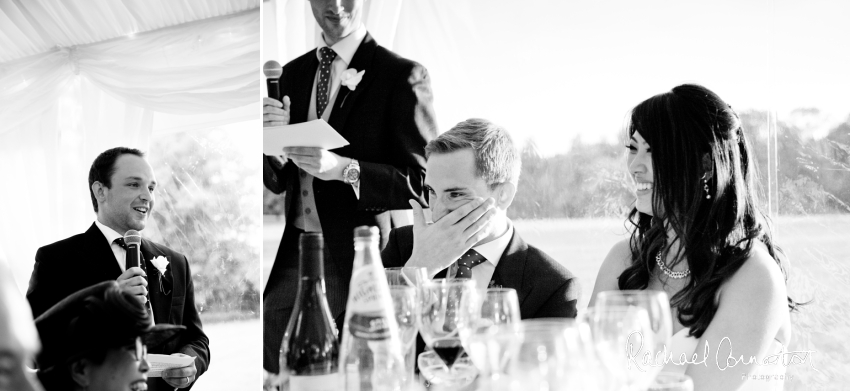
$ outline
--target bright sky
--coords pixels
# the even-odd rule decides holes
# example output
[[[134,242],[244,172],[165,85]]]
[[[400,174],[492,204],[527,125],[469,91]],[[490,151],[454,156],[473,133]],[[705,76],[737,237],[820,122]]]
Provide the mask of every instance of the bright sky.
[[[783,120],[794,108],[817,107],[823,114],[813,122],[828,128],[850,116],[850,74],[847,70],[850,63],[850,1],[836,0],[714,0],[710,1],[680,0],[543,0],[505,1],[483,0],[445,1],[405,1],[399,17],[399,28],[394,37],[376,37],[379,43],[392,41],[394,50],[425,65],[431,73],[437,114],[441,131],[468,117],[484,117],[505,125],[519,143],[532,137],[545,155],[565,152],[577,134],[586,142],[616,139],[628,111],[640,101],[685,82],[696,82],[711,88],[736,109],[774,109]],[[304,13],[294,13],[286,18],[306,17]],[[367,27],[378,22],[367,20]]]

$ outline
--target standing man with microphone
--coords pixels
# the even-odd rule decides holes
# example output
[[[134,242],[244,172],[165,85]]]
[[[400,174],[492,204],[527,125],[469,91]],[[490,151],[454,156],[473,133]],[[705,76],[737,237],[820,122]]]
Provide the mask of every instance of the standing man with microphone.
[[[365,0],[310,0],[313,16],[323,31],[319,46],[285,65],[279,80],[280,95],[264,99],[264,126],[279,126],[323,119],[351,144],[331,151],[319,148],[297,147],[284,148],[278,156],[264,156],[264,185],[275,194],[284,193],[286,225],[264,292],[264,369],[274,373],[279,372],[279,352],[283,335],[293,307],[298,283],[298,236],[306,231],[323,233],[326,251],[324,255],[328,302],[333,316],[341,327],[353,264],[353,229],[361,225],[378,226],[381,232],[381,245],[385,245],[393,224],[390,211],[410,209],[409,198],[427,205],[424,188],[425,166],[424,147],[437,133],[428,72],[422,65],[402,57],[379,45],[366,30],[362,17]]]
[[[148,378],[148,390],[173,390],[177,388],[189,389],[196,379],[207,370],[210,358],[209,343],[194,303],[194,290],[188,262],[185,256],[157,243],[141,238],[141,233],[154,206],[156,181],[151,167],[144,158],[144,154],[136,149],[117,147],[101,153],[92,164],[89,174],[89,190],[97,219],[86,232],[43,247],[38,250],[26,297],[28,298],[35,318],[69,295],[83,288],[108,280],[116,280],[122,289],[135,295],[151,313],[154,323],[167,323],[186,326],[185,332],[152,353],[195,357],[193,363],[186,367],[165,370],[162,378]],[[154,259],[158,263],[168,261],[164,274],[154,266]]]

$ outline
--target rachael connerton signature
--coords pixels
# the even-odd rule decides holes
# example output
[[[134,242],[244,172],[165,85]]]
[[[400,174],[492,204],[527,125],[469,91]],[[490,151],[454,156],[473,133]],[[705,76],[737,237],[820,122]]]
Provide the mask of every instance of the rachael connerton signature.
[[[626,345],[627,369],[631,369],[633,364],[641,373],[645,371],[644,367],[662,367],[669,363],[676,365],[703,365],[707,367],[711,351],[708,341],[705,341],[701,358],[696,350],[690,358],[686,353],[680,353],[678,362],[674,360],[673,352],[668,352],[666,344],[663,349],[654,354],[649,351],[642,352],[644,339],[641,331],[633,331],[629,335]],[[719,344],[714,359],[715,365],[722,371],[740,365],[756,365],[760,366],[781,365],[786,367],[790,365],[801,365],[807,362],[811,368],[820,373],[818,369],[814,367],[812,357],[816,350],[785,351],[766,356],[760,361],[754,356],[746,358],[742,355],[735,357],[732,353],[732,342],[728,337],[724,337]],[[720,353],[725,344],[728,344],[729,353],[725,358]],[[637,347],[635,349],[635,339],[639,339]],[[643,356],[641,360],[638,356]]]

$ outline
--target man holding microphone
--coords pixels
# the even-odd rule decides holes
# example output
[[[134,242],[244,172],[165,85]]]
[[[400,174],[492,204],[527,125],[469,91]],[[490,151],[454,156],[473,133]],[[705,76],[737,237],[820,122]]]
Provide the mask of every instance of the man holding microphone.
[[[108,280],[116,280],[122,289],[135,295],[143,303],[148,303],[154,323],[167,323],[186,326],[186,331],[153,353],[195,357],[189,366],[163,371],[162,378],[148,378],[148,390],[172,390],[176,388],[188,389],[207,368],[210,360],[209,341],[203,330],[200,318],[194,303],[194,290],[188,262],[185,256],[157,243],[141,238],[139,249],[139,267],[129,264],[135,250],[123,240],[128,230],[143,231],[154,206],[156,182],[152,168],[144,158],[144,154],[136,149],[117,147],[101,153],[92,164],[89,174],[89,190],[97,219],[86,232],[43,247],[38,250],[27,296],[35,318],[69,295],[83,288]],[[161,264],[168,261],[163,273],[154,266],[154,260]]]
[[[325,274],[329,306],[339,328],[344,314],[353,262],[353,229],[361,225],[379,226],[381,233],[381,244],[385,245],[393,224],[390,211],[410,209],[409,198],[428,203],[424,189],[425,164],[424,147],[437,133],[429,77],[426,69],[416,62],[403,58],[379,45],[367,31],[362,21],[364,0],[310,0],[313,15],[322,30],[320,46],[284,65],[280,81],[281,100],[264,98],[264,126],[279,126],[323,119],[351,144],[331,151],[319,148],[301,147],[284,148],[277,157],[264,155],[264,185],[273,192],[285,194],[286,225],[264,293],[264,369],[277,374],[280,345],[295,300],[298,277],[298,236],[304,232],[322,232],[325,244]]]

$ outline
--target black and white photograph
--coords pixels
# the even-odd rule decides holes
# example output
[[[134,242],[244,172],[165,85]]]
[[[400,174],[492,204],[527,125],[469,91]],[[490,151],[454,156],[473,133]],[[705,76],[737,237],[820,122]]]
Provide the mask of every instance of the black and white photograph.
[[[263,3],[264,138],[263,265],[263,362],[265,389],[614,390],[839,390],[850,381],[850,351],[840,342],[850,337],[846,322],[850,265],[850,122],[848,57],[850,4],[840,1],[494,1],[270,0]]]
[[[385,391],[717,391],[844,390],[850,382],[850,310],[850,33],[850,2],[839,0],[598,0],[0,0],[0,184],[0,358],[0,391],[140,391],[144,390]]]
[[[255,157],[260,145],[260,0],[121,1],[24,1],[0,1],[0,177],[4,185],[0,229],[0,388],[4,390],[232,390],[261,388],[261,223],[260,164]]]

